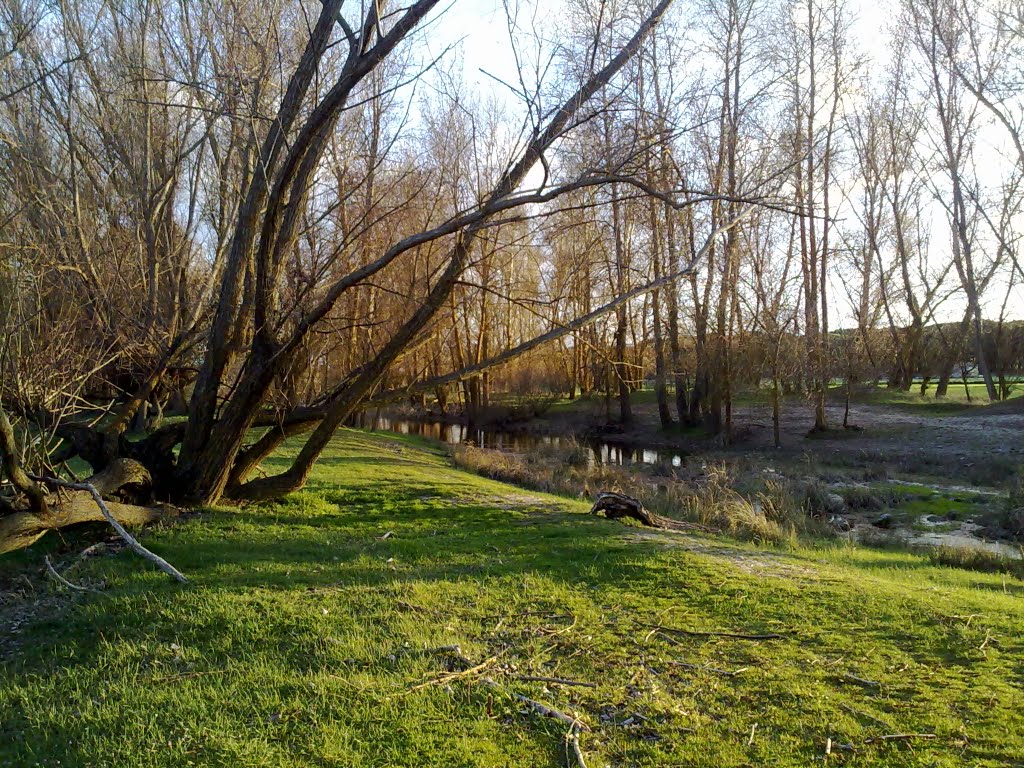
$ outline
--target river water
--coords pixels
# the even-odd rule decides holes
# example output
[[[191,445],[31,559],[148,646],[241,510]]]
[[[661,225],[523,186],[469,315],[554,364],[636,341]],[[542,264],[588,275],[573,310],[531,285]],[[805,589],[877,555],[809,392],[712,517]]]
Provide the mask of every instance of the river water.
[[[472,428],[464,425],[429,421],[394,419],[386,416],[363,413],[354,425],[364,429],[387,431],[422,436],[454,445],[473,445],[488,449],[519,453],[526,453],[540,446],[554,446],[568,448],[583,446],[588,449],[588,460],[590,464],[625,466],[637,464],[669,464],[677,467],[682,465],[684,454],[605,440],[580,440],[570,437],[541,435],[484,428]]]

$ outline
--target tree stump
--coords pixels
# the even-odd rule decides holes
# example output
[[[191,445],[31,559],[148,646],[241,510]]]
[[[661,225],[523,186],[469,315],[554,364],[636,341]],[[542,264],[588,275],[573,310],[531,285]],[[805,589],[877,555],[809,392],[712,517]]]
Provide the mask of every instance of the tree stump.
[[[611,519],[632,518],[649,527],[663,527],[656,522],[656,517],[647,510],[639,500],[625,495],[613,492],[600,492],[590,511],[593,516],[603,511],[606,518]]]
[[[597,497],[590,511],[593,516],[602,511],[607,519],[617,519],[628,518],[636,520],[644,526],[666,530],[695,531],[713,533],[717,530],[699,524],[670,519],[658,515],[647,510],[641,501],[632,497],[617,492],[600,492]]]

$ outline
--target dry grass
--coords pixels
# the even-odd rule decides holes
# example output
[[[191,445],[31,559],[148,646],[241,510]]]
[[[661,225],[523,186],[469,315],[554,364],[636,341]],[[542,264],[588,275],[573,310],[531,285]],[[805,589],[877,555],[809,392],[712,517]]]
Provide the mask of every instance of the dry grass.
[[[979,548],[960,546],[944,546],[918,550],[934,564],[984,573],[1008,574],[1024,580],[1024,560],[1011,557]]]
[[[727,463],[703,463],[697,468],[654,467],[649,471],[589,463],[589,452],[585,445],[567,447],[543,446],[527,455],[462,446],[453,447],[453,456],[456,464],[486,477],[512,483],[535,490],[591,500],[601,491],[614,491],[639,498],[652,511],[663,516],[716,528],[740,539],[777,544],[796,544],[799,539],[819,538],[831,535],[829,527],[815,516],[814,487],[773,475],[739,477]]]
[[[1020,468],[1015,474],[1011,481],[1004,507],[999,521],[1002,526],[1014,536],[1018,538],[1024,538],[1024,468]]]

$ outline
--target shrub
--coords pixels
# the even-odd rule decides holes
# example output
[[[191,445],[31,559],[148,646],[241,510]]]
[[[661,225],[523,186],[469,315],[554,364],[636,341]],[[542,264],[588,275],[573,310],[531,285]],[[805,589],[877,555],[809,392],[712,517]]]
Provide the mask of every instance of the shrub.
[[[808,515],[820,517],[827,517],[833,513],[832,504],[829,498],[833,493],[816,480],[804,482],[800,490],[801,506]]]
[[[852,509],[865,510],[879,510],[884,509],[887,505],[885,501],[872,489],[866,486],[859,486],[855,485],[842,488],[838,492],[843,498],[847,506]]]

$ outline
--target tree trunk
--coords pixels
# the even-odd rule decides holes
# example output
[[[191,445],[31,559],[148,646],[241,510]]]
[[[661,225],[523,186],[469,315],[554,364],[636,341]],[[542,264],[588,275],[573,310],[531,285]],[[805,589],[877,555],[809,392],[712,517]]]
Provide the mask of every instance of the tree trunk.
[[[50,531],[85,522],[104,522],[105,518],[90,494],[82,490],[48,497],[48,512],[19,511],[0,517],[0,554],[29,546]],[[106,501],[107,506],[114,518],[126,526],[140,525],[155,521],[177,513],[170,507],[139,506],[132,503],[125,503],[124,499],[140,502],[149,498],[152,482],[149,472],[139,463],[129,459],[117,459],[103,471],[87,479]]]

